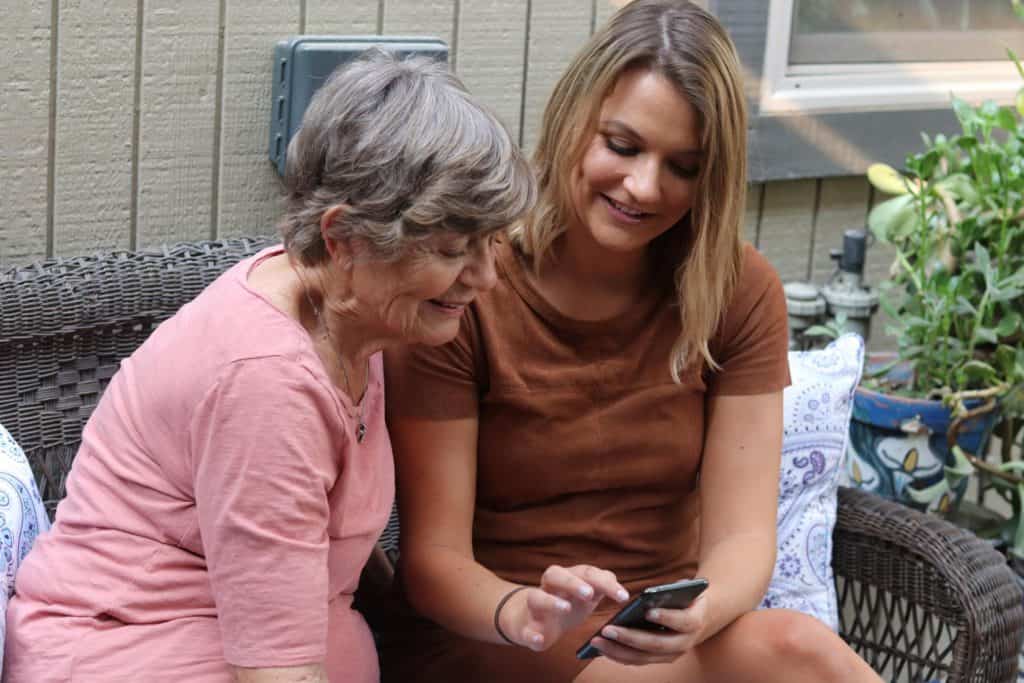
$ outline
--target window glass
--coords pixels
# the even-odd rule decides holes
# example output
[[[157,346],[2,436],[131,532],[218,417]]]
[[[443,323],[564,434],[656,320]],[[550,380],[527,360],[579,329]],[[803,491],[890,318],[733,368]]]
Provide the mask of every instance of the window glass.
[[[1007,46],[1024,53],[1024,22],[1017,18],[1008,0],[794,0],[789,58],[790,65],[892,62],[963,61],[996,61],[1005,59]]]

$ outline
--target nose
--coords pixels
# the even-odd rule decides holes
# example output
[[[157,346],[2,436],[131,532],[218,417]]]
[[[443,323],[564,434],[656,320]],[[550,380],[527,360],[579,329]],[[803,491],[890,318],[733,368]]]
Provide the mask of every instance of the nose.
[[[646,204],[654,204],[660,197],[660,181],[661,165],[657,159],[650,157],[648,158],[637,158],[624,180],[624,187],[636,201]]]
[[[489,290],[496,284],[497,278],[494,259],[494,251],[490,239],[484,238],[475,240],[470,250],[470,257],[460,276],[460,280],[466,285],[480,292]]]

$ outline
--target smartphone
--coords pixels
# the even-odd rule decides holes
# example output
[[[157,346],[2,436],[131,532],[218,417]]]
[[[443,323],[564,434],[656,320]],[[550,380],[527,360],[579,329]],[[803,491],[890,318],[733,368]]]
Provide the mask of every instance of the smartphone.
[[[666,630],[662,626],[646,620],[645,615],[651,608],[685,609],[708,587],[708,580],[700,578],[695,578],[646,588],[629,602],[596,632],[576,651],[577,659],[587,659],[600,656],[601,652],[591,644],[591,640],[598,635],[605,626],[612,625],[638,629],[657,631]]]

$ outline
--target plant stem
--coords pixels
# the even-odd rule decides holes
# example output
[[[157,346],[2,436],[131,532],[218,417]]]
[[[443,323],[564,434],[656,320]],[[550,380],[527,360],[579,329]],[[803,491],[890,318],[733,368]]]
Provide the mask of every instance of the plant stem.
[[[1012,484],[1024,484],[1024,478],[1017,475],[1006,472],[978,457],[964,451],[964,455],[967,459],[975,468],[984,472],[988,475]]]

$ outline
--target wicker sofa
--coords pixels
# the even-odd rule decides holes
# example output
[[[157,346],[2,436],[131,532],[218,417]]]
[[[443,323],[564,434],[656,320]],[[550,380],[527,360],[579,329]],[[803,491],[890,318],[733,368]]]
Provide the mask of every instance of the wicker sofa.
[[[0,421],[24,448],[34,467],[42,494],[52,512],[61,496],[84,423],[120,362],[146,338],[158,323],[199,292],[231,264],[271,243],[265,239],[233,239],[216,242],[187,243],[165,248],[53,260],[0,273]],[[1015,680],[1024,620],[1021,589],[1000,555],[972,535],[945,522],[853,489],[841,489],[833,562],[841,608],[841,635],[888,680],[992,683]],[[381,547],[392,554],[397,544],[397,524],[394,520],[381,540]]]

